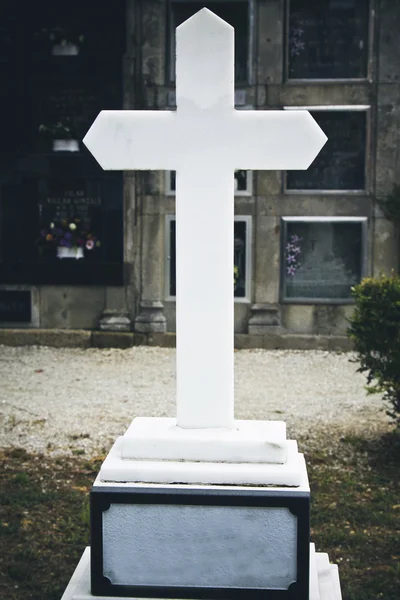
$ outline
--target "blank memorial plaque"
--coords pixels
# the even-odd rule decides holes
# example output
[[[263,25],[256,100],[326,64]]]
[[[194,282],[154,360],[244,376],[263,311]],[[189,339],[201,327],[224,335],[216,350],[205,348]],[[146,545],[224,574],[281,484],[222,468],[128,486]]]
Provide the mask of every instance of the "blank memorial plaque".
[[[137,504],[112,504],[103,515],[103,574],[115,585],[156,586],[190,586],[277,589],[286,590],[297,577],[297,518],[285,507],[264,507]]]

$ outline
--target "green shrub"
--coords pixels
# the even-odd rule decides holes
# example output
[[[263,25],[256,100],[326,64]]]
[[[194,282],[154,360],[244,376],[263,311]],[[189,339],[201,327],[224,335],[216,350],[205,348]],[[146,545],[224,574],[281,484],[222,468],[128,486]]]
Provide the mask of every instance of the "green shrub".
[[[358,285],[353,288],[353,296],[355,300],[355,311],[349,321],[350,325],[348,333],[353,342],[361,366],[358,371],[367,373],[367,389],[370,393],[383,392],[385,400],[389,402],[388,414],[400,425],[400,277],[394,274],[390,276],[382,276],[378,278],[366,278]]]

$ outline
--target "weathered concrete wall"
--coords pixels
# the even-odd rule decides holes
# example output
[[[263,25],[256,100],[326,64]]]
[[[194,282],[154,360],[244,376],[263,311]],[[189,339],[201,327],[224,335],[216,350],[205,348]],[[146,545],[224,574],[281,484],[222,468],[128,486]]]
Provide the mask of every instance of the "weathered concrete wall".
[[[400,65],[397,34],[400,29],[400,4],[385,0],[375,0],[376,15],[373,21],[370,60],[371,79],[365,81],[317,83],[287,81],[285,73],[285,0],[258,0],[253,3],[254,29],[251,34],[251,49],[253,60],[249,75],[249,85],[238,88],[247,107],[267,109],[295,106],[369,105],[370,109],[367,147],[368,185],[365,193],[283,193],[283,173],[272,171],[254,172],[252,196],[236,197],[235,214],[252,217],[252,238],[251,242],[252,278],[249,302],[235,302],[235,331],[242,335],[253,326],[254,340],[281,334],[333,336],[344,335],[347,328],[347,318],[352,310],[352,304],[283,304],[280,297],[281,216],[317,216],[368,217],[368,274],[376,275],[398,268],[399,241],[394,229],[376,206],[375,196],[389,193],[399,174]],[[134,330],[145,332],[175,331],[175,302],[166,300],[165,277],[166,252],[165,225],[166,216],[175,214],[175,198],[166,195],[165,174],[161,172],[125,173],[124,200],[124,250],[125,286],[118,288],[100,286],[96,288],[37,286],[35,296],[41,317],[35,326],[54,328],[96,328],[103,313],[127,313]],[[170,109],[174,107],[174,86],[169,80],[166,49],[169,43],[167,0],[127,0],[127,51],[124,60],[124,107],[139,109]]]
[[[46,286],[40,287],[40,309],[41,319],[40,326],[44,328],[65,329],[90,329],[97,328],[99,319],[105,306],[105,288],[98,287]]]
[[[249,303],[235,303],[235,331],[246,334],[249,321],[257,310],[258,322],[265,315],[266,322],[273,323],[280,318],[281,332],[323,335],[344,335],[347,328],[347,318],[352,310],[352,304],[280,304],[281,216],[321,216],[368,217],[368,275],[397,268],[397,242],[392,225],[385,220],[375,205],[375,193],[388,193],[396,179],[399,165],[398,136],[400,69],[397,45],[397,33],[400,23],[400,8],[387,0],[376,1],[376,18],[372,28],[370,63],[372,78],[363,81],[318,83],[286,81],[284,61],[284,34],[285,0],[259,0],[253,4],[255,28],[251,35],[253,61],[248,86],[240,86],[248,105],[262,109],[296,106],[370,105],[367,147],[367,187],[365,193],[283,193],[283,172],[258,172],[254,174],[252,197],[235,198],[235,214],[252,216],[252,281]],[[171,108],[170,93],[175,90],[168,80],[163,52],[167,45],[165,21],[167,2],[150,1],[143,20],[146,40],[142,63],[146,94],[146,107]],[[148,290],[159,289],[160,271],[164,263],[165,241],[160,233],[151,235],[151,229],[157,226],[142,213],[143,234],[157,244],[157,250],[151,248],[145,271],[154,275],[156,282],[149,282]],[[154,197],[163,205],[158,214],[161,222],[166,214],[174,214],[174,200],[165,196],[164,177],[159,176],[160,186]],[[166,302],[164,310],[168,332],[175,329],[175,302]],[[267,325],[261,333],[269,334]],[[156,252],[160,252],[158,266]],[[273,309],[277,315],[271,317]]]

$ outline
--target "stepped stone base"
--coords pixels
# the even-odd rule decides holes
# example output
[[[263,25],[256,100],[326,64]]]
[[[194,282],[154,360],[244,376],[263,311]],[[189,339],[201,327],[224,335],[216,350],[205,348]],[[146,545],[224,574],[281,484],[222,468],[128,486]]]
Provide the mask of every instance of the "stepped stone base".
[[[234,428],[230,430],[216,428],[193,430],[188,430],[177,427],[176,419],[158,418],[135,418],[123,437],[118,438],[101,467],[99,479],[106,482],[133,482],[165,484],[176,483],[299,487],[307,480],[306,469],[297,448],[297,442],[293,440],[286,440],[286,427],[283,422],[261,421],[234,421]]]

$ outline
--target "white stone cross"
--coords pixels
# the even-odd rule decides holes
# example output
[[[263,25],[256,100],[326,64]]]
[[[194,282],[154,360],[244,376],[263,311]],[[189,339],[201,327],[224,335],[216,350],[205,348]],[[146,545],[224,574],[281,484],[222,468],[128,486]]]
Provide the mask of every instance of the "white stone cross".
[[[176,170],[176,274],[177,282],[176,305],[177,359],[177,424],[182,428],[232,428],[234,424],[234,303],[233,299],[234,197],[234,173],[235,169],[279,170],[308,168],[326,141],[325,135],[307,111],[237,111],[234,107],[234,29],[209,10],[204,8],[177,28],[176,91],[177,111],[101,111],[83,141],[103,168],[109,170]]]

